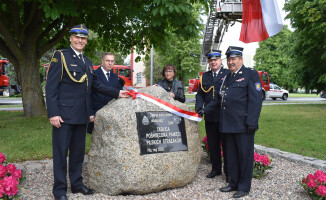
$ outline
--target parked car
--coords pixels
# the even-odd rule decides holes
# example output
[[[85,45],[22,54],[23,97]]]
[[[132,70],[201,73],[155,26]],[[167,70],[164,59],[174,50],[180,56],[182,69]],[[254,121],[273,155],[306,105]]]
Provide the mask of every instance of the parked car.
[[[280,98],[284,100],[288,100],[287,99],[289,96],[289,91],[284,89],[279,86],[275,84],[270,84],[270,91],[268,91],[268,95],[267,97],[274,99],[272,100],[277,100],[275,99]]]
[[[326,94],[325,90],[324,90],[320,92],[320,97],[322,98],[326,98]]]

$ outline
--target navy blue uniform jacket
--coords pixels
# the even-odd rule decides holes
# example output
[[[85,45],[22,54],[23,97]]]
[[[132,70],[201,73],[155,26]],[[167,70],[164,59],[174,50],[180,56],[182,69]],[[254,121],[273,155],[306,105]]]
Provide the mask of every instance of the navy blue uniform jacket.
[[[119,96],[119,90],[114,88],[108,87],[100,83],[94,74],[91,60],[84,56],[85,63],[77,56],[71,47],[69,48],[55,52],[51,61],[48,73],[46,87],[46,100],[48,117],[59,116],[63,119],[64,123],[71,124],[87,124],[89,121],[89,116],[91,115],[90,108],[90,97],[92,90],[97,90],[109,96],[116,98]],[[72,77],[69,76],[64,66],[62,66],[61,52],[63,53],[68,69]],[[74,82],[72,78],[79,80],[85,73],[88,79],[80,83]]]
[[[196,103],[195,108],[202,108],[212,101],[213,101],[213,89],[210,90],[210,92],[206,93],[202,90],[201,85],[206,91],[212,86],[214,86],[215,90],[214,99],[219,97],[219,91],[224,78],[229,72],[229,71],[230,70],[221,68],[218,74],[217,75],[217,80],[215,83],[212,71],[208,71],[203,74],[202,77],[202,84],[199,85],[196,96]],[[216,106],[214,111],[210,112],[212,113],[205,114],[205,121],[210,122],[219,122],[220,120],[220,106]]]
[[[233,78],[230,73],[226,76],[224,84],[223,83],[222,88],[225,92],[224,97],[217,101],[214,101],[204,108],[204,112],[208,113],[215,109],[216,106],[221,106],[220,125],[220,132],[227,133],[246,133],[246,125],[253,126],[258,128],[258,120],[260,115],[262,104],[262,91],[260,79],[257,70],[247,68],[242,66],[238,72]]]
[[[91,98],[91,109],[92,107],[91,115],[95,115],[96,112],[104,106],[108,104],[107,103],[113,99],[113,97],[101,94],[100,92],[96,91],[92,91]],[[106,76],[103,72],[102,70],[102,66],[95,70],[94,69],[94,74],[97,76],[99,81],[105,85],[121,90],[122,88],[121,84],[118,79],[118,76],[111,71],[110,74],[109,83],[107,80]]]

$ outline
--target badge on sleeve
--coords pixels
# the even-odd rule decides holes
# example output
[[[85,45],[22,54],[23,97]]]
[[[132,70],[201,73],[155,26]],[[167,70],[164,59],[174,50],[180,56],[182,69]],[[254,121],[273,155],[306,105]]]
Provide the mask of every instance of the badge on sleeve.
[[[257,82],[256,84],[255,82],[255,87],[257,91],[261,91],[261,84]]]

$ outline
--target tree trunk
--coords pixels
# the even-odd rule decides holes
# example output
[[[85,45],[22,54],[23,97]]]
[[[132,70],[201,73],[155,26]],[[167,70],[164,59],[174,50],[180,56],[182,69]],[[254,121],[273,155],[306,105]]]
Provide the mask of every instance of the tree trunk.
[[[38,59],[37,59],[32,56],[25,56],[29,59],[20,59],[24,62],[19,62],[17,67],[18,75],[21,84],[22,92],[22,99],[24,110],[24,114],[26,117],[37,116],[46,114],[46,110],[43,92],[41,86],[39,70],[39,63]]]

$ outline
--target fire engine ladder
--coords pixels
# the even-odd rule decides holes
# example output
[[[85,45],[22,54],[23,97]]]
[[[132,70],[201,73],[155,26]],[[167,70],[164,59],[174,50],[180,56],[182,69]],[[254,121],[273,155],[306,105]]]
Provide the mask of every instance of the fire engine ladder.
[[[207,58],[205,55],[212,49],[219,49],[223,39],[225,32],[227,32],[229,26],[231,23],[231,27],[237,20],[242,19],[242,0],[212,0],[210,10],[209,16],[207,19],[203,41],[202,54],[201,52],[200,65],[206,68],[207,64]],[[216,30],[214,33],[214,28]]]

